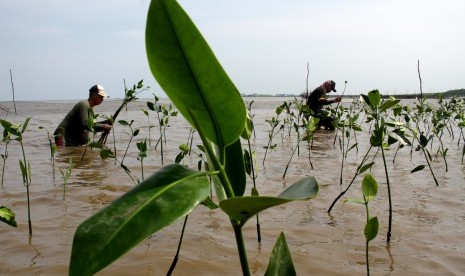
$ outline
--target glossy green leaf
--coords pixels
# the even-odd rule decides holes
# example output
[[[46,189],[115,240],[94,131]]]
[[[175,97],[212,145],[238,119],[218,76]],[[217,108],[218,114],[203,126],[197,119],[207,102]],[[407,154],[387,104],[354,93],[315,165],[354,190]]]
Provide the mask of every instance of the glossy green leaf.
[[[6,133],[12,134],[13,135],[19,137],[21,136],[21,132],[18,129],[20,125],[14,125],[10,122],[2,119],[0,119],[0,123],[4,128],[4,137],[7,136]]]
[[[284,276],[282,275],[291,276],[296,275],[295,268],[292,259],[291,254],[286,241],[285,236],[283,232],[281,232],[275,244],[271,254],[269,262],[268,267],[264,275],[267,276]]]
[[[389,99],[380,106],[380,112],[386,111],[388,109],[396,105],[401,101],[399,100],[395,100]]]
[[[150,235],[191,212],[194,208],[208,197],[210,192],[210,185],[205,173],[197,172],[180,165],[174,164],[162,168],[137,186],[85,221],[78,227],[74,237],[70,264],[69,275],[91,275],[107,266]]]
[[[32,117],[27,117],[24,123],[23,124],[22,128],[21,133],[24,133],[26,130],[28,125],[31,118]]]
[[[17,223],[15,220],[15,213],[8,208],[4,206],[0,206],[0,221],[2,221],[11,226],[16,227],[17,227]]]
[[[246,110],[242,97],[218,61],[199,31],[185,12],[175,0],[153,0],[150,5],[147,18],[146,33],[146,46],[148,62],[153,75],[173,103],[191,125],[202,129],[202,133],[211,141],[218,145],[220,149],[235,142],[242,132],[246,118]]]
[[[379,106],[381,100],[381,96],[378,90],[373,90],[368,93],[368,96],[370,103],[371,106],[376,108],[377,107]]]
[[[252,217],[261,211],[266,209],[272,207],[292,201],[309,199],[314,197],[318,194],[319,188],[317,181],[314,177],[311,176],[300,180],[289,187],[277,197],[259,196],[255,196],[233,197],[220,201],[220,208],[231,217],[239,221],[242,226],[246,223],[248,219]]]
[[[423,170],[425,167],[425,165],[420,165],[416,167],[412,170],[411,169],[411,173],[413,173]]]
[[[245,140],[249,140],[251,138],[253,130],[253,123],[252,119],[251,119],[249,114],[247,113],[246,119],[245,126],[241,134],[241,137],[245,139]]]
[[[244,194],[246,186],[246,170],[244,162],[243,153],[240,138],[237,138],[236,142],[226,147],[226,160],[225,167],[226,173],[231,184],[234,192],[234,196],[241,196]]]
[[[370,241],[376,238],[377,234],[378,234],[379,226],[378,218],[376,217],[372,217],[374,218],[369,219],[364,229],[364,234],[367,241]]]
[[[367,201],[368,201],[372,198],[374,198],[377,194],[378,188],[378,184],[377,182],[371,174],[366,174],[362,182],[362,192]]]
[[[371,168],[375,163],[376,162],[372,162],[370,163],[369,163],[365,165],[360,168],[358,174],[360,174]]]

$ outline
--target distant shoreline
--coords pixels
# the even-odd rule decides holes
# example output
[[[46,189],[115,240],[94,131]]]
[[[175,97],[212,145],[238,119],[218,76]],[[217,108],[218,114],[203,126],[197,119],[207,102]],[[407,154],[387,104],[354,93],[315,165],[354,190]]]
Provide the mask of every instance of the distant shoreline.
[[[429,99],[437,98],[440,94],[444,98],[465,97],[465,88],[460,89],[451,90],[444,92],[427,93],[423,93],[423,97]],[[297,94],[299,95],[293,94],[278,94],[274,95],[264,94],[252,93],[254,94],[241,94],[242,97],[296,97],[305,98],[305,93]],[[387,98],[392,96],[398,99],[414,99],[418,98],[421,94],[396,94],[394,95],[383,95],[383,98]],[[345,95],[341,97],[347,98],[351,98],[357,95]]]

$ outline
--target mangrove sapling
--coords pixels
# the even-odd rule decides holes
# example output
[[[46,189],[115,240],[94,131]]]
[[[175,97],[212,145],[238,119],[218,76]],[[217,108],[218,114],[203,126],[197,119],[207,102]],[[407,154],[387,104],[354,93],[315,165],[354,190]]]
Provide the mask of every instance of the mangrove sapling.
[[[110,264],[147,237],[188,214],[209,196],[210,184],[207,176],[212,176],[220,209],[228,215],[234,233],[243,275],[250,275],[242,228],[250,218],[265,209],[292,201],[313,198],[318,194],[318,184],[313,177],[305,178],[290,186],[277,197],[259,196],[244,196],[246,185],[246,176],[240,137],[246,122],[246,111],[242,97],[221,66],[201,34],[178,3],[172,0],[152,0],[147,17],[146,44],[147,56],[152,73],[162,88],[184,117],[198,132],[208,158],[209,172],[198,172],[181,165],[173,164],[165,166],[128,192],[82,223],[77,229],[74,237],[69,270],[69,275],[87,275],[94,274]],[[293,267],[289,252],[280,250],[279,254],[273,254],[269,265],[287,275],[293,272],[286,268]],[[284,248],[285,239],[278,239],[279,248]]]
[[[146,156],[147,158],[147,139],[143,139],[145,140],[137,143],[136,144],[139,151],[138,156],[139,161],[140,159],[141,166],[142,182],[144,179],[144,171],[143,160]]]
[[[283,105],[280,105],[280,106],[276,108],[275,113],[276,113],[276,117],[273,116],[271,119],[266,119],[266,123],[267,122],[271,128],[271,129],[268,134],[268,140],[269,138],[266,148],[265,146],[265,151],[263,160],[262,164],[264,165],[268,150],[269,149],[273,149],[278,145],[274,144],[273,146],[273,139],[278,132],[276,129],[279,125],[281,121],[279,117],[283,110]]]
[[[148,86],[143,86],[143,80],[140,80],[138,83],[133,85],[131,89],[127,89],[125,81],[124,83],[125,95],[122,103],[112,116],[111,120],[107,121],[111,124],[115,122],[117,117],[123,108],[127,108],[127,106],[129,103],[134,101],[138,99],[137,96],[140,93],[151,88]],[[99,143],[104,144],[105,144],[108,136],[108,132],[103,132],[101,136],[98,141]]]
[[[355,180],[358,176],[366,171],[372,167],[375,163],[374,161],[369,163],[365,164],[373,147],[374,146],[370,146],[362,159],[360,163],[357,167],[354,175],[352,179],[345,189],[341,191],[339,195],[334,199],[327,211],[329,215],[330,214],[337,201],[345,195],[345,194],[350,188],[355,181]]]
[[[368,95],[361,95],[362,99],[367,107],[366,109],[370,114],[374,121],[374,129],[372,134],[370,138],[370,145],[374,147],[378,147],[381,151],[383,162],[386,180],[388,194],[389,208],[389,220],[387,236],[387,242],[390,242],[391,238],[392,220],[392,203],[390,185],[389,177],[386,160],[385,153],[385,148],[388,148],[390,144],[396,142],[392,139],[390,139],[386,142],[384,141],[386,136],[388,136],[387,130],[388,126],[385,122],[384,118],[386,115],[386,111],[398,104],[399,100],[396,100],[392,98],[389,99],[384,102],[385,103],[381,102],[381,96],[378,90],[373,90],[368,93]]]
[[[70,157],[68,167],[66,171],[66,172],[60,169],[59,169],[62,175],[63,181],[63,200],[65,200],[66,191],[66,187],[67,183],[68,180],[71,175],[72,170],[73,166],[72,160]]]
[[[287,164],[286,165],[282,178],[285,179],[286,174],[293,157],[299,147],[300,142],[302,141],[306,141],[309,145],[313,139],[314,133],[317,128],[319,119],[312,116],[309,116],[309,118],[308,123],[304,118],[303,122],[305,127],[305,134],[302,138],[300,137],[299,126],[296,124],[294,124],[297,134],[297,143],[292,152]],[[313,165],[311,161],[311,156],[310,154],[311,150],[309,146],[309,158],[311,169],[313,169]]]
[[[130,130],[129,137],[130,135],[130,138],[124,154],[120,163],[121,165],[122,166],[123,166],[125,157],[126,157],[129,147],[134,137],[136,137],[139,133],[139,129],[135,129],[135,131],[132,127],[133,122],[134,124],[134,120],[131,120],[129,123],[125,120],[118,120],[118,123],[123,126],[127,126]]]
[[[426,161],[429,169],[433,178],[435,182],[436,186],[439,186],[438,181],[435,175],[431,165],[432,158],[431,154],[427,148],[428,144],[431,140],[432,138],[432,134],[428,137],[425,136],[424,133],[420,133],[420,135],[414,130],[410,130],[413,132],[413,135],[419,144],[415,150],[417,151],[421,150]],[[410,172],[413,173],[418,171],[420,171],[426,166],[422,165],[419,165]]]
[[[153,102],[149,101],[146,102],[148,109],[154,112],[157,110],[157,104],[159,100],[160,100],[158,96],[157,96],[153,93],[152,93],[154,100]],[[149,145],[151,148],[150,133],[150,127],[151,129],[149,122],[149,118],[147,118],[149,126]],[[148,112],[147,110],[146,116],[149,117]],[[152,127],[154,127],[153,125]],[[145,111],[144,112],[145,114]]]
[[[57,150],[57,146],[56,145],[52,139],[49,132],[45,127],[39,126],[39,129],[44,129],[46,132],[49,144],[50,152],[50,160],[52,164],[52,170],[53,180],[55,180],[55,154]]]
[[[151,128],[152,128],[155,126],[150,124],[150,118],[148,110],[147,110],[143,108],[141,110],[147,118],[148,135],[148,142],[149,140],[148,146],[151,147]]]
[[[85,148],[81,157],[81,161],[83,160],[89,146],[89,144],[94,143],[94,140],[96,132],[95,128],[94,127],[96,123],[97,125],[97,119],[99,116],[99,114],[95,114],[93,110],[94,109],[89,109],[88,112],[87,122],[87,126],[88,130],[92,133],[92,135],[88,140],[86,144]]]
[[[191,149],[192,151],[192,147],[194,136],[194,135],[196,131],[194,128],[190,127],[189,132],[188,139],[187,137],[188,152],[187,152],[190,156]]]
[[[462,157],[461,161],[463,165],[463,163],[465,154],[465,137],[463,133],[463,128],[465,128],[465,116],[462,112],[462,114],[459,114],[458,120],[459,118],[460,120],[457,125],[460,129],[461,136],[460,136],[458,140],[460,140],[460,137],[462,137],[463,141],[462,153]]]
[[[443,159],[445,164],[445,171],[448,172],[448,164],[446,159],[447,151],[448,153],[448,148],[444,148],[444,144],[442,139],[444,131],[442,130],[447,126],[444,122],[444,112],[443,112],[439,109],[434,112],[433,120],[432,118],[433,126],[432,132],[434,135],[438,140],[440,145],[439,146],[437,152]]]
[[[19,159],[19,165],[21,170],[22,176],[23,184],[26,188],[28,213],[28,219],[29,235],[31,238],[32,234],[31,212],[30,203],[30,188],[32,177],[30,163],[26,158],[24,147],[23,139],[23,135],[26,130],[29,123],[31,117],[27,117],[25,121],[22,125],[18,124],[13,125],[11,122],[4,120],[0,119],[0,123],[4,129],[4,133],[7,132],[11,135],[16,137],[10,140],[18,141],[21,147],[22,154],[23,160]]]
[[[3,189],[4,185],[4,178],[6,163],[6,161],[8,157],[8,143],[11,141],[9,132],[7,131],[3,131],[3,135],[2,142],[4,142],[5,146],[4,152],[1,156],[3,160],[2,173],[1,186]]]
[[[160,144],[161,154],[161,161],[162,167],[164,164],[164,153],[163,148],[165,143],[166,146],[166,130],[170,125],[169,126],[169,121],[170,117],[174,117],[177,116],[177,111],[173,110],[172,104],[170,104],[168,108],[164,105],[158,105],[157,112],[158,119],[159,123],[159,129],[160,135],[155,146],[155,150]]]
[[[245,126],[243,131],[241,137],[247,141],[248,149],[244,149],[244,161],[245,171],[250,178],[252,179],[253,185],[251,193],[252,196],[259,196],[259,193],[256,187],[256,177],[257,179],[256,170],[256,154],[255,150],[252,150],[250,140],[254,131],[254,126],[251,114],[250,115],[251,109],[247,109],[247,117]],[[259,216],[260,215],[256,214],[256,218],[257,240],[259,244],[261,241],[261,234]]]
[[[370,275],[369,256],[369,242],[374,239],[375,239],[378,233],[379,226],[378,217],[370,217],[370,214],[368,204],[370,201],[376,197],[378,189],[378,184],[371,174],[366,174],[363,179],[362,184],[362,191],[363,199],[348,199],[348,201],[364,205],[366,212],[366,223],[364,229],[364,234],[366,241],[366,252],[365,250],[367,275]]]
[[[99,149],[100,150],[99,154],[102,159],[113,158],[115,161],[115,165],[117,162],[120,166],[130,178],[133,182],[134,184],[138,184],[138,182],[134,176],[132,175],[130,170],[123,164],[122,164],[111,150],[112,149],[107,148],[102,144],[98,142],[94,142],[94,143],[89,144],[90,147]]]

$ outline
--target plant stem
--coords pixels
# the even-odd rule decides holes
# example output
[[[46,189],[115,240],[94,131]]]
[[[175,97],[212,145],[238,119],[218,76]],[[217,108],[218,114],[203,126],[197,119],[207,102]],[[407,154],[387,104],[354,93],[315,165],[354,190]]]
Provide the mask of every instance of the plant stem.
[[[330,214],[332,209],[336,203],[348,190],[354,182],[356,178],[360,173],[359,172],[361,168],[367,159],[368,155],[372,148],[372,146],[370,146],[370,147],[363,158],[362,162],[361,162],[357,168],[357,170],[353,178],[349,184],[346,188],[346,189],[341,192],[332,203],[329,208],[327,212],[329,214]]]
[[[238,222],[231,219],[231,223],[233,227],[236,239],[236,242],[238,250],[241,265],[242,271],[244,276],[249,276],[250,272],[247,257],[247,253],[245,248],[245,244],[243,238],[242,232],[241,230],[241,226]]]
[[[383,146],[381,144],[381,149],[383,161],[385,172],[386,177],[388,194],[389,208],[389,219],[387,237],[387,242],[390,242],[391,238],[392,217],[392,204],[390,186],[389,177],[387,167],[384,150]]]

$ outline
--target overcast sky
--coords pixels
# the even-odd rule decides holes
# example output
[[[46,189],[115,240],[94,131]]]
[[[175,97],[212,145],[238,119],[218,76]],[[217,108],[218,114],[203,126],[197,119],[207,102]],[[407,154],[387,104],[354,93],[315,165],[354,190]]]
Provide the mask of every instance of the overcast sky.
[[[333,0],[321,1],[299,0],[280,1],[268,0],[214,0],[181,0],[181,4],[201,31],[229,75],[241,93],[279,94],[284,93],[298,94],[306,90],[307,62],[310,69],[308,85],[310,90],[328,79],[334,79],[340,94],[344,88],[344,81],[348,81],[346,94],[366,93],[377,88],[384,94],[419,93],[417,65],[419,59],[424,92],[440,92],[465,87],[465,0],[397,0],[385,1],[355,0]],[[151,74],[146,60],[144,36],[149,0],[83,0],[77,1],[55,0],[0,0],[0,101],[12,101],[10,70],[12,70],[16,100],[62,100],[87,98],[88,88],[97,83],[102,84],[113,99],[124,96],[123,79],[129,85],[142,79],[153,88],[141,96],[152,97],[152,93],[164,96]]]

